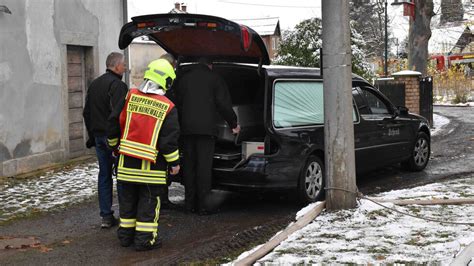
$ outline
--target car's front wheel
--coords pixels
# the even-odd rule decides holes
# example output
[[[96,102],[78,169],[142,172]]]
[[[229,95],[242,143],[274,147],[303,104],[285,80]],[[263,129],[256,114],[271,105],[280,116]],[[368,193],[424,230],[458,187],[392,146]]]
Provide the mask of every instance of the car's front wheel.
[[[307,203],[314,202],[324,197],[324,165],[321,159],[317,156],[311,155],[308,159],[303,170],[300,175],[298,189],[299,198],[303,203]]]
[[[429,138],[427,134],[423,132],[419,132],[416,139],[414,147],[412,148],[412,152],[410,158],[402,163],[402,166],[411,171],[420,171],[424,169],[428,163],[430,155],[430,142]]]

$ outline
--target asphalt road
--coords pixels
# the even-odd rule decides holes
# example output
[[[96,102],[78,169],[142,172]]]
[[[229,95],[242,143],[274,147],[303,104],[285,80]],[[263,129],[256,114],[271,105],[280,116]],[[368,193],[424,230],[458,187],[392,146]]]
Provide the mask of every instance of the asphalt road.
[[[116,238],[116,229],[104,230],[99,228],[98,206],[95,200],[73,206],[66,210],[55,211],[24,219],[15,220],[0,227],[0,240],[6,236],[13,237],[33,237],[40,243],[34,248],[26,247],[19,249],[0,250],[0,265],[75,265],[122,264],[155,265],[205,262],[213,264],[227,261],[229,257],[235,256],[257,244],[261,244],[293,220],[297,211],[302,207],[294,203],[293,199],[285,195],[227,194],[218,214],[207,216],[199,216],[178,210],[163,210],[160,217],[160,234],[163,240],[163,247],[154,251],[137,253],[131,248],[121,248]],[[451,122],[439,135],[432,138],[432,158],[426,170],[418,173],[405,172],[396,166],[383,169],[358,178],[358,187],[364,193],[370,193],[415,186],[450,178],[461,177],[474,171],[474,108],[435,107],[435,112],[449,118]]]

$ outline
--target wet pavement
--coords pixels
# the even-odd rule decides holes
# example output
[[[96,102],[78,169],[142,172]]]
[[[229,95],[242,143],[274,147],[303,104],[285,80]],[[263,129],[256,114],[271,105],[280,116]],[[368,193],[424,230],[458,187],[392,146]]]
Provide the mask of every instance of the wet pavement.
[[[256,244],[262,243],[293,220],[296,212],[302,207],[294,203],[293,198],[282,194],[244,194],[222,193],[224,201],[218,214],[206,216],[185,213],[182,209],[162,210],[160,220],[160,234],[163,240],[163,248],[151,252],[137,253],[131,248],[121,248],[116,240],[115,229],[109,230],[100,229],[96,191],[97,164],[93,163],[80,165],[74,169],[46,174],[42,177],[28,180],[12,181],[0,184],[0,237],[16,237],[38,241],[35,247],[4,250],[0,249],[0,264],[48,264],[52,265],[103,264],[172,264],[188,262],[207,262],[213,264],[227,261]],[[431,161],[426,170],[418,173],[405,172],[398,167],[389,167],[373,173],[359,177],[358,184],[360,190],[365,193],[379,192],[431,183],[441,180],[467,176],[474,171],[474,107],[435,107],[435,113],[448,117],[451,121],[438,136],[433,136]],[[183,204],[183,187],[174,183],[170,190],[170,199],[176,203]]]

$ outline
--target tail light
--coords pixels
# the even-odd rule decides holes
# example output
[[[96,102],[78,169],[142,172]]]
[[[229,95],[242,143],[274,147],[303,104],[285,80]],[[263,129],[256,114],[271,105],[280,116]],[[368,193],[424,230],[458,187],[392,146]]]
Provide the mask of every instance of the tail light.
[[[152,27],[156,26],[156,23],[154,22],[142,22],[137,24],[137,28],[143,28]]]
[[[197,25],[199,27],[203,27],[211,29],[216,29],[218,27],[217,23],[207,22],[198,22]]]
[[[252,37],[251,39],[251,34],[249,30],[246,26],[242,25],[241,26],[241,42],[243,50],[246,52],[249,50],[251,43]]]

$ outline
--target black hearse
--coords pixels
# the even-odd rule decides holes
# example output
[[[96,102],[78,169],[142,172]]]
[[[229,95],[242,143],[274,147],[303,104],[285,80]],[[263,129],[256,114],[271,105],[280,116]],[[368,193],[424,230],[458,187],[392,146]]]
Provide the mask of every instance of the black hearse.
[[[214,70],[222,76],[227,83],[242,131],[235,137],[222,119],[215,119],[220,129],[214,156],[213,183],[215,187],[228,190],[259,189],[297,189],[298,195],[303,201],[310,202],[321,198],[324,194],[324,128],[323,85],[320,69],[282,66],[271,66],[268,54],[261,37],[252,29],[218,17],[192,14],[159,14],[135,17],[121,29],[119,47],[124,50],[136,37],[145,35],[179,59],[178,75],[193,68],[199,57],[206,56],[214,61]],[[400,163],[408,169],[415,171],[423,170],[427,165],[430,154],[430,133],[427,119],[410,113],[403,107],[396,107],[382,94],[363,78],[354,75],[352,84],[356,166],[358,173],[393,164]]]

